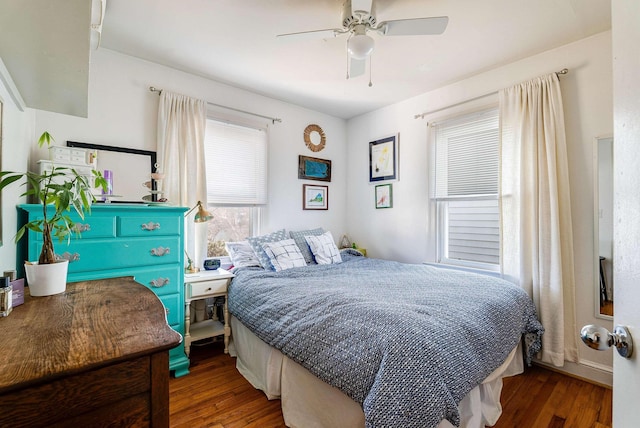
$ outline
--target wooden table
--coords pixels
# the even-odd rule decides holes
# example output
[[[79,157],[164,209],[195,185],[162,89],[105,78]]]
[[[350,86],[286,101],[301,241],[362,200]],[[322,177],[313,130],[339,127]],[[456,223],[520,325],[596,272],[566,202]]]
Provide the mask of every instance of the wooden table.
[[[15,308],[9,316],[0,319],[0,426],[22,427],[87,426],[95,427],[112,426],[136,426],[169,427],[169,384],[168,351],[180,344],[182,337],[168,326],[163,305],[155,294],[129,277],[69,283],[65,293],[47,297],[30,297],[25,292],[25,304]]]

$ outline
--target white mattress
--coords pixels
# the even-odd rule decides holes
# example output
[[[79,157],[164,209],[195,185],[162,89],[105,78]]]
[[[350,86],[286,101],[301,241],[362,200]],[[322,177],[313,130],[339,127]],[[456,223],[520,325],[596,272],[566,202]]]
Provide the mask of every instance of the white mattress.
[[[317,378],[304,368],[261,340],[239,321],[234,317],[230,317],[234,344],[237,355],[237,369],[254,387],[263,391],[270,400],[280,398],[284,419],[287,426],[293,428],[332,428],[338,426],[342,428],[364,428],[364,414],[360,405],[340,391]],[[486,425],[494,425],[501,414],[500,395],[502,387],[502,378],[522,373],[524,369],[522,358],[514,356],[523,354],[519,344],[509,355],[505,362],[487,377],[483,383],[471,391],[459,404],[461,419],[461,428],[482,428]],[[437,428],[450,428],[454,426],[444,419]]]

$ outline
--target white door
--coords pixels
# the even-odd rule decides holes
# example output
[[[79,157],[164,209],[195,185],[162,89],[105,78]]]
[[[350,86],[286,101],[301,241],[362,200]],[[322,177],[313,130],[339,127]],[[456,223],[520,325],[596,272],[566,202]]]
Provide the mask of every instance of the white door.
[[[614,272],[615,278],[614,301],[614,323],[627,326],[635,342],[632,359],[626,359],[614,353],[613,402],[613,426],[617,428],[638,427],[640,412],[640,208],[640,51],[640,0],[612,0],[613,69],[614,97],[614,137],[616,142],[614,149]]]

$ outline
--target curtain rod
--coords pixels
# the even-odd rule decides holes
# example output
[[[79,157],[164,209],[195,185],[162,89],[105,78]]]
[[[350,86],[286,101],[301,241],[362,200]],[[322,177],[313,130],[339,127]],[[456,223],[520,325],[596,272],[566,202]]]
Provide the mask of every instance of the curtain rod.
[[[438,112],[461,105],[492,95],[496,94],[500,91],[493,91],[476,97],[459,102],[448,106],[433,110],[414,115],[414,119],[422,119],[426,116],[430,114]],[[561,70],[554,73],[557,75],[566,75],[569,71],[566,67]]]
[[[242,110],[222,105],[213,103],[207,101],[207,104],[213,106],[222,108],[238,112],[251,115],[262,118],[271,120],[273,125],[276,122],[282,122],[282,118],[275,118]],[[157,92],[160,96],[163,90],[163,89],[156,88],[152,86],[149,87],[150,92]]]

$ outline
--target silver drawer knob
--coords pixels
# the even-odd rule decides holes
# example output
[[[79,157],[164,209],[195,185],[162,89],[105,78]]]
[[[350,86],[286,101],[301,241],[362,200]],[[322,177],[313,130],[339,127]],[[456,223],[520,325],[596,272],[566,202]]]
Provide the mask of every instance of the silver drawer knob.
[[[90,231],[91,229],[91,225],[89,224],[76,223],[74,226],[75,231],[79,233],[84,232]]]
[[[169,278],[158,278],[150,281],[150,285],[155,288],[160,288],[169,284],[170,281]]]
[[[65,252],[64,253],[60,255],[56,254],[55,257],[58,261],[68,260],[69,264],[80,260],[80,254],[76,252],[77,253],[73,253]]]
[[[155,230],[160,229],[160,225],[161,224],[150,221],[150,222],[142,224],[141,226],[142,230],[146,230],[151,231]]]
[[[168,247],[164,248],[166,247],[158,246],[160,247],[155,248],[150,251],[153,256],[157,256],[159,257],[167,255],[170,253],[170,248]]]

